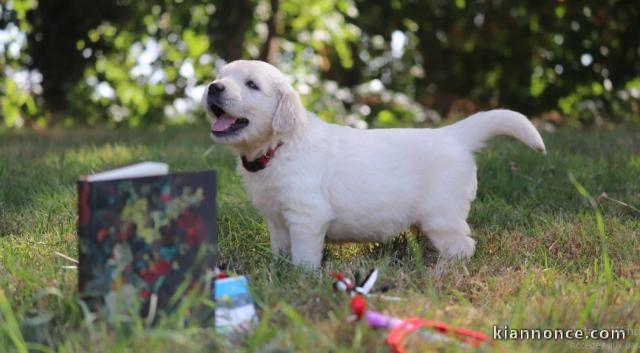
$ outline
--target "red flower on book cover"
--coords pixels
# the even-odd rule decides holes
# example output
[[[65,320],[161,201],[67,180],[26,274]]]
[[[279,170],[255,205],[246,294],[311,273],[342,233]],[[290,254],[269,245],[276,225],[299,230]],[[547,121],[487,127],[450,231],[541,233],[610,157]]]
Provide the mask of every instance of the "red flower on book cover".
[[[176,222],[177,228],[186,230],[186,238],[185,242],[190,246],[200,245],[203,241],[205,237],[205,232],[206,232],[204,224],[200,217],[188,211],[183,211]]]
[[[154,264],[153,270],[160,275],[164,275],[168,273],[171,269],[171,263],[162,259]]]
[[[136,227],[134,223],[128,223],[128,224],[121,226],[118,234],[118,238],[121,240],[126,240],[130,238],[134,233],[136,229]]]
[[[155,282],[158,277],[159,276],[150,269],[144,269],[146,270],[141,271],[140,275],[147,283],[151,284]]]
[[[160,261],[155,262],[151,268],[143,270],[140,274],[141,276],[147,283],[152,284],[160,277],[167,274],[171,269],[171,263],[167,261],[163,260],[158,260]]]
[[[107,236],[109,236],[109,230],[105,228],[103,228],[98,230],[96,235],[96,239],[98,243],[102,243]]]
[[[162,194],[161,194],[160,198],[163,202],[167,203],[173,200],[174,198],[172,194],[168,193],[164,193]]]

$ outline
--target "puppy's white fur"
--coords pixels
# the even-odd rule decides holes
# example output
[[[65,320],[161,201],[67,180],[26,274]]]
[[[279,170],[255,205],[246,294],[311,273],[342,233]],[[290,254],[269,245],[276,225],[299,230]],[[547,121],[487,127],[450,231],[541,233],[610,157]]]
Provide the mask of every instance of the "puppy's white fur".
[[[315,267],[320,265],[325,241],[383,241],[413,225],[417,226],[430,240],[445,259],[471,257],[476,246],[466,219],[472,202],[477,194],[476,167],[473,154],[492,136],[503,134],[513,136],[534,149],[544,153],[545,146],[537,130],[522,114],[507,110],[494,110],[475,114],[455,124],[437,129],[382,129],[362,130],[325,123],[302,107],[298,96],[283,75],[271,65],[256,61],[236,61],[224,66],[216,82],[227,87],[220,100],[220,107],[231,115],[248,119],[250,124],[235,135],[226,137],[213,137],[215,142],[228,144],[239,154],[253,160],[279,143],[283,143],[265,169],[252,173],[239,166],[238,170],[254,205],[267,220],[273,252],[291,253],[293,264]],[[249,79],[259,85],[259,91],[245,86]],[[213,120],[216,116],[208,109]]]

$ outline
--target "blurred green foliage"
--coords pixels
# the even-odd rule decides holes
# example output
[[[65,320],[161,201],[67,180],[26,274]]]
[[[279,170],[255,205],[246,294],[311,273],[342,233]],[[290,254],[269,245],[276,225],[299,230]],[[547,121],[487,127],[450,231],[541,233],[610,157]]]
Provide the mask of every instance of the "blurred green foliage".
[[[172,124],[195,122],[203,117],[197,103],[205,85],[215,77],[215,69],[225,61],[248,57],[270,61],[291,76],[308,109],[329,120],[361,127],[411,126],[449,116],[459,117],[483,109],[500,106],[547,118],[556,123],[576,121],[587,123],[640,121],[640,4],[631,0],[541,2],[492,0],[421,1],[417,0],[232,0],[206,2],[193,0],[93,0],[10,0],[0,5],[0,126],[99,124],[115,125]]]

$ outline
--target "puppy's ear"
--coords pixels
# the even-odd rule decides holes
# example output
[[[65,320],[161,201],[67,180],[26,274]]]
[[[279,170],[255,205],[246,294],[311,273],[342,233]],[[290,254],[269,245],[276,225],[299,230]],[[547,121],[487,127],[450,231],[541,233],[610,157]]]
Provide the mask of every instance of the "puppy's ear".
[[[300,120],[304,118],[304,110],[298,94],[290,84],[282,83],[279,87],[278,91],[279,97],[278,103],[273,116],[272,123],[273,130],[278,133],[285,133],[291,131]]]

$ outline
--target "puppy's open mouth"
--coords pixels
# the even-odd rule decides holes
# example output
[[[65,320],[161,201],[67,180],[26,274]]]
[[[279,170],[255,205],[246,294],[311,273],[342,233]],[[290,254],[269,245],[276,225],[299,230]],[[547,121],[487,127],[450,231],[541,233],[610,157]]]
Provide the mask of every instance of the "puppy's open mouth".
[[[238,118],[226,113],[223,109],[218,106],[214,104],[210,104],[209,106],[211,110],[217,117],[213,123],[211,129],[212,134],[219,137],[228,136],[236,133],[242,129],[249,125],[249,121],[245,118]]]

